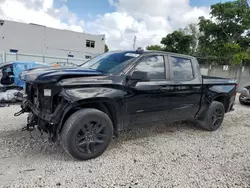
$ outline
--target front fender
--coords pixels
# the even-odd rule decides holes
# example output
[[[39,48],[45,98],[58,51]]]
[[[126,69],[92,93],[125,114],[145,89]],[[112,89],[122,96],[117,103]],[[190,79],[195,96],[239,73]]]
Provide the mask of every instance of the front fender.
[[[60,96],[67,100],[70,104],[75,103],[81,101],[89,101],[103,99],[107,99],[113,101],[118,101],[122,100],[127,93],[128,92],[126,92],[122,90],[113,88],[96,87],[92,87],[90,88],[87,87],[83,88],[65,88],[61,90]]]
[[[71,107],[68,110],[68,111],[73,108],[84,106],[84,104],[93,103],[104,103],[110,105],[113,109],[115,113],[115,119],[117,120],[118,128],[118,129],[122,129],[123,125],[123,119],[119,117],[125,117],[124,115],[126,112],[126,107],[124,103],[124,98],[127,93],[126,91],[114,88],[94,87],[89,88],[85,87],[86,88],[65,88],[61,90],[60,96],[67,100]],[[67,113],[66,111],[65,114]]]

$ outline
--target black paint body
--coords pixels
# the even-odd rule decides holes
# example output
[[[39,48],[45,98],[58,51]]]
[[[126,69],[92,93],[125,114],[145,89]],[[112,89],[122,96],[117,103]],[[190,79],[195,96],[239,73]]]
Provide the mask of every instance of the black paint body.
[[[115,127],[115,132],[117,133],[128,125],[139,124],[146,124],[163,121],[175,121],[193,119],[203,119],[210,104],[214,100],[224,100],[225,112],[229,112],[232,108],[235,100],[236,88],[236,81],[221,78],[202,76],[200,72],[197,60],[193,57],[176,54],[161,52],[147,51],[142,53],[130,64],[117,74],[106,74],[93,70],[89,70],[81,68],[42,68],[24,72],[21,76],[26,82],[27,100],[24,100],[23,109],[36,115],[36,123],[43,129],[54,134],[60,132],[61,128],[67,117],[75,111],[82,108],[93,107],[97,108],[108,113],[112,120]],[[129,79],[136,65],[144,58],[153,55],[160,55],[164,56],[166,72],[166,79],[162,80],[140,81],[135,81]],[[174,80],[170,60],[171,55],[191,59],[194,79],[184,81],[180,80]],[[44,96],[44,89],[51,89],[51,96]]]

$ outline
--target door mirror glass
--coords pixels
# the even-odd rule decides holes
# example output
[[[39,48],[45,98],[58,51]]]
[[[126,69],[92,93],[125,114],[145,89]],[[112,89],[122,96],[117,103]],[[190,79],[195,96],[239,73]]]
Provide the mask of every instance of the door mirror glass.
[[[130,77],[129,78],[130,80],[141,81],[148,81],[149,80],[148,73],[143,71],[134,71]]]

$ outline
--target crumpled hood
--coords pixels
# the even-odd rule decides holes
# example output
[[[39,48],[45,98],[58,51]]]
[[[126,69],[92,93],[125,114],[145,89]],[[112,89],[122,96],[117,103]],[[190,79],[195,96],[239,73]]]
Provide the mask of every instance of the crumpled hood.
[[[39,83],[48,82],[55,82],[62,78],[62,77],[67,78],[73,77],[76,76],[83,76],[81,77],[88,76],[98,76],[104,74],[94,69],[89,69],[78,67],[43,67],[41,68],[37,68],[23,71],[20,75],[20,78],[25,81],[28,82],[35,82]]]

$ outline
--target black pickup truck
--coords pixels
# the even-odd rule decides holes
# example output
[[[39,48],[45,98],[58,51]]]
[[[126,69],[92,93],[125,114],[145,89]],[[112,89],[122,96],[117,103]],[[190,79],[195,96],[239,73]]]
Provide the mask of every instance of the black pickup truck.
[[[236,81],[222,78],[202,76],[196,58],[184,55],[157,51],[147,51],[140,50],[136,51],[118,51],[108,52],[98,56],[75,68],[50,67],[46,68],[38,68],[31,70],[25,71],[19,76],[26,81],[26,95],[22,105],[22,109],[18,115],[24,112],[29,112],[28,121],[26,129],[31,130],[36,127],[41,131],[48,133],[50,140],[54,141],[59,138],[65,150],[76,159],[83,160],[91,159],[99,156],[106,150],[113,136],[118,137],[120,131],[129,125],[142,124],[152,124],[156,122],[163,122],[187,120],[196,120],[205,130],[213,131],[219,128],[222,123],[225,113],[230,112],[233,108],[236,92],[237,85]]]

